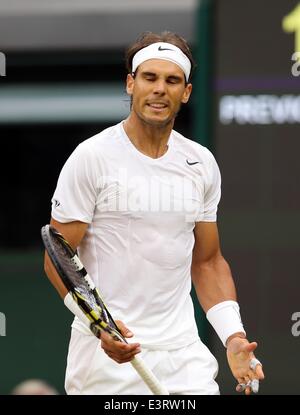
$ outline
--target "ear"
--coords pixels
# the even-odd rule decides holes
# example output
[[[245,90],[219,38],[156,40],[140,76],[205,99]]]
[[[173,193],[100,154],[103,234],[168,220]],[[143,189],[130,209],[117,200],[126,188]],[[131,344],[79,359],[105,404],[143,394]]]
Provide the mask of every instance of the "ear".
[[[192,91],[192,85],[190,82],[185,88],[182,98],[181,102],[185,104],[186,103],[188,102]]]
[[[127,75],[126,84],[126,91],[128,95],[132,95],[133,93],[134,83],[134,79],[132,75],[130,74]]]

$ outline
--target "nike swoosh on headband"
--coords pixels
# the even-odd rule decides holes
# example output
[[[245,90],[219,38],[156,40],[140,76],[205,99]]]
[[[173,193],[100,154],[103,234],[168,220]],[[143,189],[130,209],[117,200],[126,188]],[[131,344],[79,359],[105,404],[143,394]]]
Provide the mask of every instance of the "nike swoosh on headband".
[[[163,51],[167,50],[174,51],[173,49],[166,48],[162,48],[160,45],[158,48],[159,51]]]

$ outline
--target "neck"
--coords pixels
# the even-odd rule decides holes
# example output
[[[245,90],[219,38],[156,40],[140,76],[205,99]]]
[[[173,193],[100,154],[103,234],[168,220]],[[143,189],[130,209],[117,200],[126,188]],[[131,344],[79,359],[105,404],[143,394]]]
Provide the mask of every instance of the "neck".
[[[165,154],[168,148],[167,144],[174,124],[174,120],[170,121],[167,125],[159,126],[161,125],[154,125],[148,124],[144,121],[137,117],[135,113],[131,112],[129,116],[125,121],[124,126],[125,131],[130,140],[137,149],[144,154],[152,158],[158,158]]]

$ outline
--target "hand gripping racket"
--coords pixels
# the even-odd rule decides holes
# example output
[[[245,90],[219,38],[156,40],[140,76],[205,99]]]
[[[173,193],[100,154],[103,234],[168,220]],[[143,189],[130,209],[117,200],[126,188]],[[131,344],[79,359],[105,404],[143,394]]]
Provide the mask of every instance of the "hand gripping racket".
[[[95,336],[100,339],[101,335],[101,331],[105,331],[116,340],[127,343],[127,341],[122,335],[100,296],[98,291],[77,255],[61,234],[52,225],[44,225],[41,230],[41,236],[47,252],[57,272],[65,286],[88,320],[90,329]],[[165,387],[160,383],[153,373],[139,356],[135,355],[130,362],[135,369],[150,389],[156,395],[167,395],[169,394]]]

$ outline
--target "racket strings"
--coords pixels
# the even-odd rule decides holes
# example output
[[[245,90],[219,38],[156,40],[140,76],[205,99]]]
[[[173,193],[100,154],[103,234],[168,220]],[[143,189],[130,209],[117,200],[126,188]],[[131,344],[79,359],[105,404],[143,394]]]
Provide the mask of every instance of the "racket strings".
[[[99,310],[99,314],[102,313],[96,301],[94,296],[87,283],[80,275],[77,270],[76,267],[70,259],[70,255],[67,249],[58,241],[54,238],[52,238],[53,246],[54,244],[56,254],[61,265],[67,277],[71,283],[76,289],[82,297],[84,297],[89,304],[92,310],[93,309]]]

